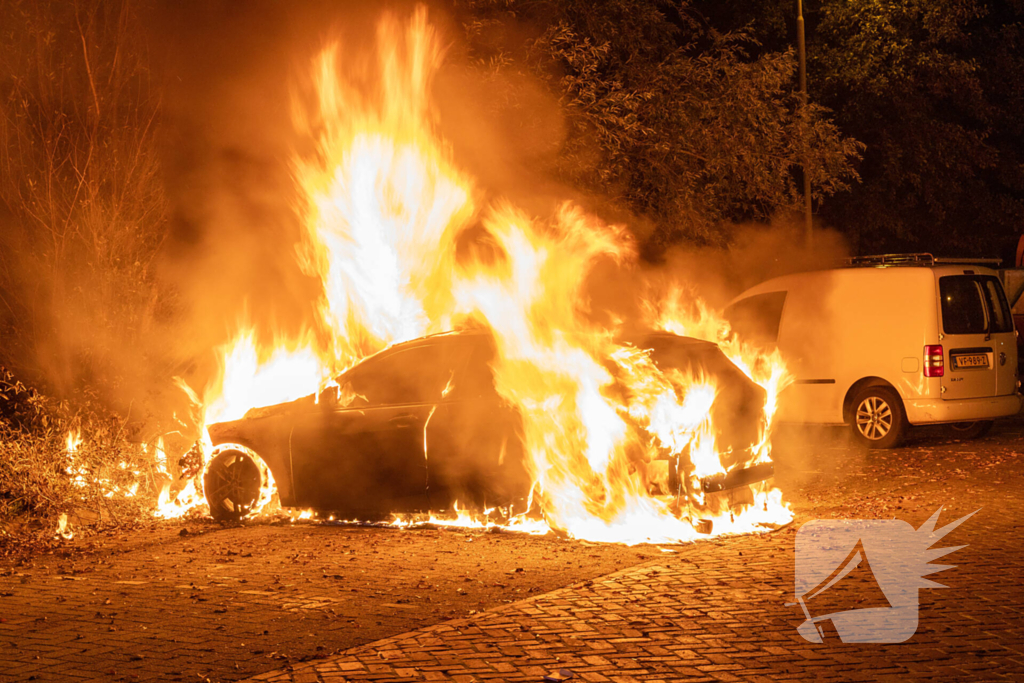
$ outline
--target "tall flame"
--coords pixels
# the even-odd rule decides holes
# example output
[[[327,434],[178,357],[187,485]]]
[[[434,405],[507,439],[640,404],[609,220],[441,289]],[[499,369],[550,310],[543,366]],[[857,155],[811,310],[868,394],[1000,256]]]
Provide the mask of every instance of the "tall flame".
[[[471,318],[493,330],[498,352],[493,367],[498,392],[522,414],[527,463],[546,520],[575,538],[623,542],[687,540],[697,533],[677,499],[654,485],[654,460],[665,452],[692,462],[685,476],[695,499],[716,515],[715,531],[744,531],[766,522],[789,521],[778,492],[758,487],[742,514],[704,499],[697,479],[770,458],[770,424],[777,394],[788,378],[780,359],[721,336],[723,321],[676,288],[651,287],[643,294],[649,327],[723,342],[723,350],[751,379],[767,389],[765,429],[746,457],[718,452],[710,413],[719,391],[713,378],[659,370],[646,351],[616,341],[619,331],[591,320],[585,284],[597,265],[611,262],[624,271],[638,269],[636,247],[623,227],[607,225],[568,202],[549,221],[533,217],[506,200],[483,201],[484,193],[458,165],[436,125],[430,87],[445,54],[422,6],[406,21],[385,13],[377,28],[375,61],[342,61],[343,45],[332,42],[315,58],[310,81],[297,89],[291,105],[296,128],[315,152],[295,157],[292,170],[302,198],[297,209],[306,233],[294,256],[303,270],[323,283],[317,316],[303,336],[260,349],[250,326],[242,325],[234,342],[223,348],[224,376],[202,396],[208,422],[240,417],[246,409],[308,395],[358,359],[387,345],[452,328],[454,321]]]

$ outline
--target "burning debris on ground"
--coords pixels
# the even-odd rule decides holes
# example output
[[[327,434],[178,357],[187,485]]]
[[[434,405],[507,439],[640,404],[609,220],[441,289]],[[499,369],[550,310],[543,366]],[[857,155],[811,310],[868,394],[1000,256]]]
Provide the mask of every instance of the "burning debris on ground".
[[[2,370],[0,381],[0,527],[0,539],[6,553],[25,543],[45,546],[56,540],[70,540],[78,527],[133,527],[151,518],[156,493],[165,482],[166,471],[161,469],[143,444],[133,443],[134,429],[84,395],[67,402],[52,399],[18,381],[8,370]]]

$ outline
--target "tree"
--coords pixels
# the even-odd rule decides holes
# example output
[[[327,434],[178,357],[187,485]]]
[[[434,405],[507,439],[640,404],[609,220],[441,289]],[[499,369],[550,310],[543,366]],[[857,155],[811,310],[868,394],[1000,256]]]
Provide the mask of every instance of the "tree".
[[[516,2],[512,0],[482,0],[469,4],[475,22],[469,24],[477,61],[497,69],[525,68],[556,94],[566,114],[569,131],[553,165],[558,176],[614,201],[653,221],[653,230],[641,236],[648,255],[654,258],[672,243],[722,244],[728,241],[730,222],[768,219],[779,212],[796,209],[801,199],[795,172],[806,154],[818,197],[831,196],[857,178],[851,166],[858,155],[857,142],[840,134],[822,107],[812,105],[802,112],[793,86],[796,63],[792,51],[750,54],[757,44],[746,32],[716,32],[690,6],[652,0],[551,0],[547,2]],[[520,54],[493,35],[514,32],[506,27],[514,22],[541,27]]]
[[[955,0],[884,2],[873,0],[824,0],[804,2],[808,33],[810,98],[832,109],[841,131],[865,143],[864,159],[857,167],[863,180],[819,206],[824,222],[845,232],[863,253],[915,250],[993,256],[1019,236],[1022,217],[1024,98],[1024,6],[1014,0]],[[768,51],[795,42],[795,8],[790,0],[698,0],[698,5],[720,31],[746,27]]]
[[[144,322],[153,302],[152,261],[162,238],[165,204],[154,139],[159,109],[159,89],[149,72],[135,3],[82,0],[78,2],[1,0],[0,11],[3,48],[0,54],[0,328],[4,339],[0,361],[36,380],[44,379],[61,393],[89,384],[117,384],[140,369],[138,350]]]
[[[1023,207],[1007,193],[996,175],[1000,162],[1000,150],[992,144],[993,125],[1000,114],[986,91],[973,30],[985,16],[983,8],[973,0],[911,0],[900,3],[860,2],[829,2],[824,5],[810,55],[823,100],[835,107],[841,128],[867,143],[862,169],[864,184],[829,204],[824,214],[873,250],[931,250],[983,252],[993,247],[993,238],[1019,220]]]

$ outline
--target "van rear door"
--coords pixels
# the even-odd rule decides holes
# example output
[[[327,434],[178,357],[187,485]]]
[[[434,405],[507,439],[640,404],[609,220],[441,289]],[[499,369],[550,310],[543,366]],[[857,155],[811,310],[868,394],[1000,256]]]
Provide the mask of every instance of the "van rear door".
[[[1001,285],[995,276],[965,274],[939,277],[939,284],[943,332],[944,372],[941,380],[942,398],[948,400],[978,398],[1012,393],[1015,387],[1014,371],[1009,346],[1015,343],[1012,319]]]
[[[1011,310],[1000,280],[990,275],[979,278],[986,296],[986,302],[992,318],[992,336],[994,344],[994,358],[997,374],[997,386],[996,395],[1001,396],[1013,394],[1017,391],[1017,370],[1019,359],[1017,352],[1017,339]]]

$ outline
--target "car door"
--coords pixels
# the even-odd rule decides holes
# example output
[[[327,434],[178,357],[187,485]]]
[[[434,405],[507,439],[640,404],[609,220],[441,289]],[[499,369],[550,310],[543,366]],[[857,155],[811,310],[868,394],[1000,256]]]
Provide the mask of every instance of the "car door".
[[[525,503],[530,487],[521,440],[519,414],[496,392],[492,367],[495,352],[492,340],[485,335],[471,335],[452,346],[453,370],[452,378],[427,428],[427,454],[430,503],[433,510],[449,510],[456,501],[463,508],[480,508],[513,504],[518,506]]]
[[[291,439],[291,462],[298,506],[353,515],[377,516],[393,512],[423,510],[428,507],[425,429],[451,375],[435,344],[428,344],[405,348],[398,347],[368,359],[337,378],[338,389],[321,397],[319,404],[295,421]]]

